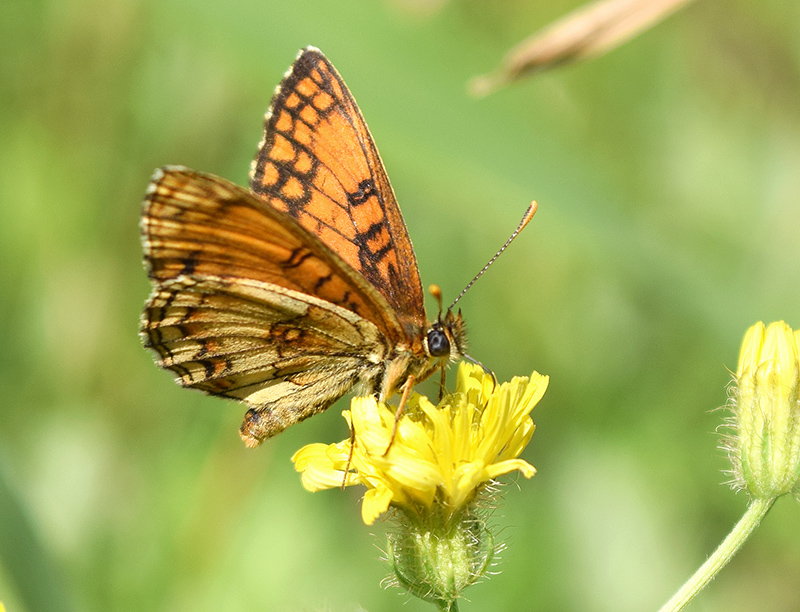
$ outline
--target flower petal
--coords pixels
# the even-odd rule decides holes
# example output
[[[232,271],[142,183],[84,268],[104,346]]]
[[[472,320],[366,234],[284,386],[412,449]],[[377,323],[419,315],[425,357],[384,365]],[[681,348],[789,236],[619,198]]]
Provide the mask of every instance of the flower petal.
[[[370,525],[374,523],[377,518],[387,510],[392,499],[392,491],[387,487],[379,487],[377,488],[369,489],[365,494],[362,504],[362,519],[366,525]]]

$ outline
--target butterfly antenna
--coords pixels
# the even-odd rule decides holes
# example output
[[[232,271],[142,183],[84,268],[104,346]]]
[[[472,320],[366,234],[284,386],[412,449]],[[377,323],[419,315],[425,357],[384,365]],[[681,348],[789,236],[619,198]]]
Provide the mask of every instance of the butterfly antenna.
[[[538,207],[537,201],[533,201],[529,206],[518,226],[502,247],[498,251],[467,285],[455,299],[449,307],[448,312],[452,310],[455,305],[473,285],[488,269],[497,259],[525,227],[533,217]],[[475,361],[476,365],[482,365]]]

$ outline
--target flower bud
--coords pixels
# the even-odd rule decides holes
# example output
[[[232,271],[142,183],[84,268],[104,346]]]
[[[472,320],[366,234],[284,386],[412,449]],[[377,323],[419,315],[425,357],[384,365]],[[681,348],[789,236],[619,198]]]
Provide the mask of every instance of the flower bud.
[[[398,508],[393,517],[394,527],[388,534],[388,559],[393,575],[389,583],[405,588],[411,595],[436,604],[441,609],[448,610],[461,595],[465,589],[485,577],[500,547],[495,545],[494,537],[485,520],[486,511],[481,509],[479,504],[463,508],[454,515],[444,512],[432,512],[422,520],[417,514]]]
[[[754,498],[776,497],[792,491],[800,493],[800,331],[795,332],[782,320],[765,327],[761,321],[747,331],[741,348],[733,394],[734,434],[727,444],[734,470],[735,486],[747,489]]]

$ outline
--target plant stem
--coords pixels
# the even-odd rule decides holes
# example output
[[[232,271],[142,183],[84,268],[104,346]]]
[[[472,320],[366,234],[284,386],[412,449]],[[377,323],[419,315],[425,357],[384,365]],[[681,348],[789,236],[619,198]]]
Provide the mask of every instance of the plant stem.
[[[733,529],[709,558],[660,610],[660,612],[677,612],[683,609],[717,574],[732,558],[738,550],[758,525],[775,500],[775,496],[770,498],[759,498],[752,501],[742,517]]]

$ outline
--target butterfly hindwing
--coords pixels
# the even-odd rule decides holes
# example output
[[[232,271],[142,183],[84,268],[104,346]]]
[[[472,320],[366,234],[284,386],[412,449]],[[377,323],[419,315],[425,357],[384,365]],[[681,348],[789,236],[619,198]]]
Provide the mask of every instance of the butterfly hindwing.
[[[266,118],[264,135],[251,172],[251,188],[273,207],[289,214],[336,253],[384,296],[409,335],[415,335],[425,325],[424,298],[413,248],[386,172],[371,135],[354,99],[337,71],[321,52],[311,47],[303,50],[279,87]]]
[[[253,446],[293,424],[325,409],[357,383],[367,384],[378,375],[388,349],[387,341],[375,325],[347,310],[302,293],[251,280],[179,276],[155,290],[145,309],[142,328],[145,345],[158,354],[158,366],[171,370],[182,385],[245,402],[251,407],[241,432],[246,444]]]

